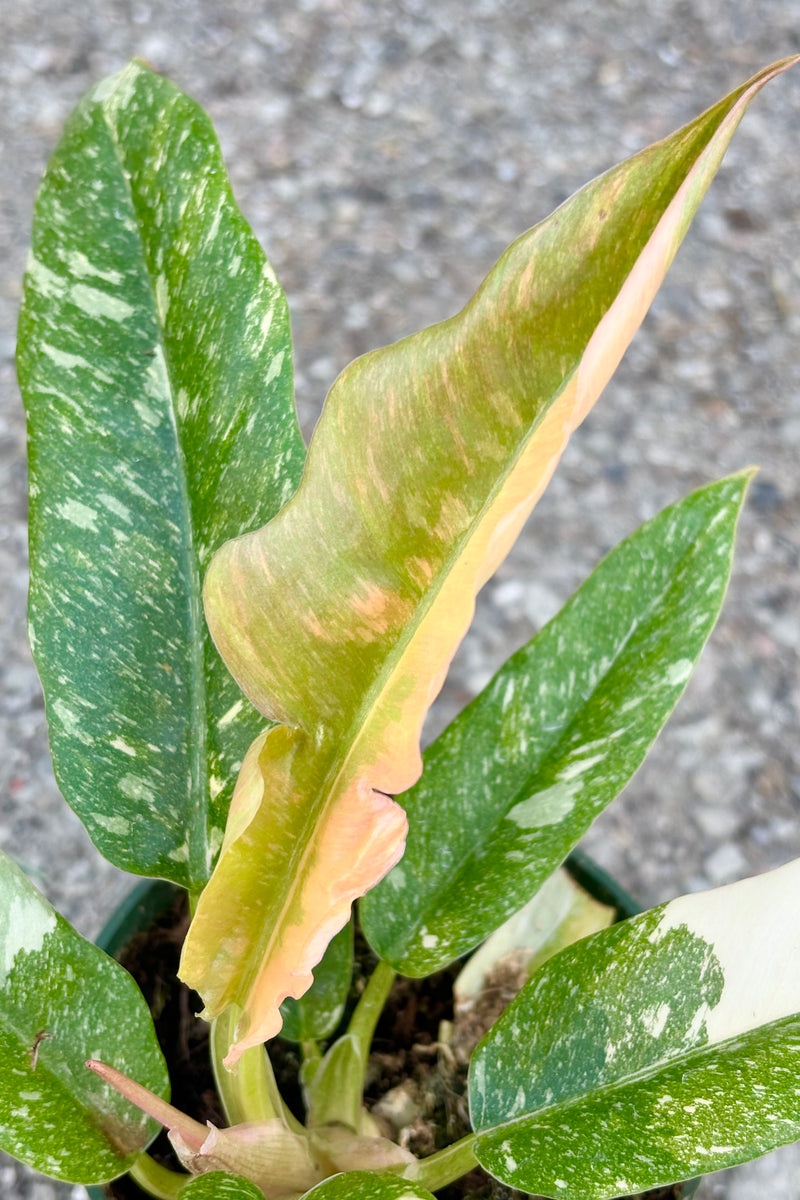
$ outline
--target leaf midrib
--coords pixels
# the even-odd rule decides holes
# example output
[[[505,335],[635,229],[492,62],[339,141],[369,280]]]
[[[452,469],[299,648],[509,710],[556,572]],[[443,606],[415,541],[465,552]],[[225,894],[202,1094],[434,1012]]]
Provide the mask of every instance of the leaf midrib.
[[[207,700],[205,684],[204,626],[201,614],[201,583],[197,557],[185,455],[180,437],[175,400],[174,368],[165,329],[160,318],[154,284],[146,253],[146,223],[141,220],[131,184],[114,126],[108,115],[106,97],[98,104],[138,231],[142,266],[151,297],[154,320],[169,386],[168,412],[175,445],[175,464],[184,521],[185,538],[182,542],[181,558],[188,583],[188,613],[189,639],[188,652],[190,716],[187,756],[189,767],[189,797],[192,813],[185,826],[188,852],[186,866],[190,891],[197,893],[206,883],[208,872],[208,805]]]

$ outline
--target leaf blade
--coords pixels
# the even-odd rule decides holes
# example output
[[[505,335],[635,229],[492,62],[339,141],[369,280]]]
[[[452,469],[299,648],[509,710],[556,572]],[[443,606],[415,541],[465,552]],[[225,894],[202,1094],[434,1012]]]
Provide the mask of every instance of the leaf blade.
[[[543,966],[476,1049],[470,1076],[470,1108],[476,1132],[475,1155],[488,1170],[513,1186],[559,1198],[593,1200],[667,1183],[748,1159],[800,1134],[795,1073],[800,1049],[800,961],[793,919],[800,887],[800,861],[773,872],[704,894],[681,897],[565,950]],[[580,1157],[574,1153],[576,1136],[582,1139]]]
[[[253,1183],[239,1176],[219,1171],[212,1171],[191,1180],[179,1191],[179,1196],[187,1200],[263,1200],[264,1193]]]
[[[31,473],[31,639],[46,698],[55,770],[61,787],[103,853],[118,866],[196,888],[206,881],[221,838],[235,770],[264,720],[241,698],[203,628],[199,579],[215,546],[275,513],[296,484],[304,453],[293,410],[291,354],[286,300],[231,195],[214,132],[202,111],[169,82],[134,63],[94,89],[74,111],[39,193],[20,329],[19,376],[28,414]]]
[[[353,948],[354,930],[352,920],[331,940],[314,974],[314,982],[307,992],[298,1000],[289,997],[280,1008],[283,1021],[281,1035],[286,1039],[297,1042],[322,1039],[331,1035],[339,1023],[343,1014],[351,982],[353,970]]]
[[[115,1060],[146,1087],[168,1096],[170,1082],[146,1003],[130,976],[100,949],[83,939],[55,912],[11,860],[0,853],[0,962],[0,1065],[3,1083],[0,1101],[0,1144],[11,1154],[48,1175],[76,1183],[102,1183],[125,1172],[159,1129],[83,1067],[86,1058],[99,1053]]]
[[[317,1185],[304,1195],[309,1200],[431,1200],[432,1193],[414,1181],[402,1179],[395,1175],[378,1173],[370,1171],[347,1171],[330,1178]]]

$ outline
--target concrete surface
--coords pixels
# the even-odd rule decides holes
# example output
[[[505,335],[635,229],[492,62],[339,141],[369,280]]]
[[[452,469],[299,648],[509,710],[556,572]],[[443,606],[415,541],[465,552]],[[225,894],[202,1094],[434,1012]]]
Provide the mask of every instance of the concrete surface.
[[[91,83],[140,54],[207,106],[217,126],[239,201],[266,247],[293,307],[299,405],[309,431],[330,381],[353,356],[451,314],[466,300],[505,245],[589,177],[681,124],[762,65],[800,48],[799,0],[559,0],[401,0],[309,0],[284,6],[266,2],[17,0],[0,11],[0,240],[8,254],[0,298],[0,507],[0,653],[2,724],[0,735],[0,841],[80,930],[93,934],[131,881],[102,863],[58,794],[49,767],[41,696],[25,642],[25,449],[23,420],[13,375],[14,328],[35,186],[69,109]],[[800,856],[798,601],[800,594],[800,267],[796,251],[800,229],[800,71],[771,83],[748,114],[659,299],[612,385],[574,441],[522,540],[481,597],[476,623],[455,665],[435,726],[454,713],[502,660],[558,608],[603,552],[664,504],[713,477],[754,462],[761,466],[742,525],[736,570],[724,616],[678,711],[642,771],[587,838],[588,848],[646,904],[735,879]],[[800,1154],[790,1149],[705,1181],[703,1200],[799,1200]],[[0,1193],[9,1200],[77,1199],[82,1190],[50,1184],[3,1160]]]

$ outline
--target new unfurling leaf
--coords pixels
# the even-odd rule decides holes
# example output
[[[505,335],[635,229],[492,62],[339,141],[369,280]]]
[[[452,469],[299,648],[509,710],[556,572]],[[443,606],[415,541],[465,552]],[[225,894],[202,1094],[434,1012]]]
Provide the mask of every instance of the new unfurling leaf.
[[[406,815],[388,796],[406,790],[420,774],[420,726],[472,616],[476,592],[500,563],[550,478],[569,437],[604,387],[640,323],[752,96],[792,60],[769,67],[684,128],[593,181],[507,250],[468,305],[454,318],[353,362],[334,383],[315,434],[297,494],[265,528],[230,542],[213,558],[203,593],[209,624],[220,652],[252,702],[269,718],[283,723],[251,748],[234,799],[221,860],[200,901],[184,950],[181,977],[202,995],[211,1018],[236,1002],[243,1012],[228,1062],[280,1030],[279,1006],[286,996],[302,996],[327,943],[347,919],[351,901],[376,883],[403,854]]]

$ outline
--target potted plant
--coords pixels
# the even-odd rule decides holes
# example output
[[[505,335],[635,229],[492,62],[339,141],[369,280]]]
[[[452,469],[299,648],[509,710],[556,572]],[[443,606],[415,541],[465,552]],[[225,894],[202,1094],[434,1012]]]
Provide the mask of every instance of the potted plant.
[[[208,118],[176,88],[139,62],[94,87],[72,116],[40,190],[20,325],[19,372],[29,418],[31,483],[31,640],[45,692],[59,786],[100,849],[117,866],[185,888],[191,917],[179,974],[202,998],[225,1128],[209,1128],[168,1103],[169,1080],[146,1003],[123,968],[75,934],[8,859],[2,862],[3,1147],[51,1176],[94,1185],[128,1173],[154,1197],[426,1197],[480,1166],[506,1186],[558,1198],[615,1197],[739,1162],[800,1136],[794,1056],[800,1032],[800,960],[795,929],[800,863],[703,895],[686,896],[614,925],[555,874],[591,822],[632,776],[681,693],[720,610],[749,471],[712,483],[657,515],[607,556],[557,617],[517,654],[421,758],[420,726],[472,615],[475,594],[503,558],[553,472],[568,437],[601,392],[648,307],[752,96],[796,57],[765,69],[687,126],[593,181],[507,250],[461,314],[352,363],[334,383],[307,456],[294,418],[288,314],[282,289],[233,201]],[[363,1105],[372,1037],[396,977],[426,978],[481,946],[457,983],[466,1010],[488,976],[513,962],[518,993],[469,1054],[469,1131],[422,1158],[409,1149],[397,1111]],[[300,1046],[304,1121],[285,1104],[264,1046],[283,1030]],[[351,904],[360,897],[360,928],[378,962],[340,1030],[353,964]],[[145,1149],[162,1123],[186,1171],[160,1166]],[[446,1022],[438,1032],[442,1057],[460,1053]]]

